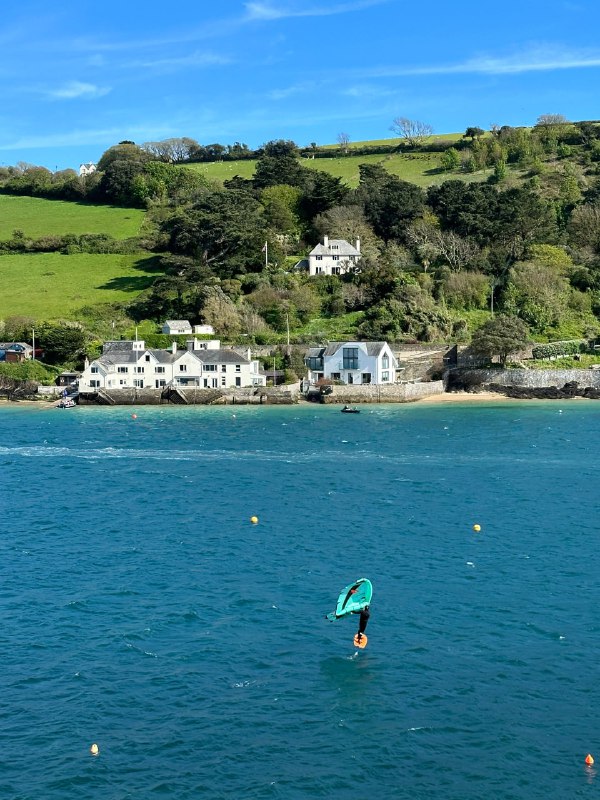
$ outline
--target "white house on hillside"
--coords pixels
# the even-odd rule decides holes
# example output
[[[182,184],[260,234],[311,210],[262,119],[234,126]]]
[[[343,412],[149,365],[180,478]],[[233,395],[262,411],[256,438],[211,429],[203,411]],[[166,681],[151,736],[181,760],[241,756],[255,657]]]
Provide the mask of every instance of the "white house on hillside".
[[[319,275],[339,275],[355,271],[361,257],[360,248],[360,239],[357,238],[355,248],[344,239],[330,239],[325,235],[323,244],[319,244],[309,253],[309,272],[310,276]]]
[[[323,379],[339,381],[345,384],[387,384],[395,382],[398,362],[387,342],[352,342],[331,343],[325,347],[310,348],[305,358],[305,363],[308,369],[308,379],[311,384]]]
[[[89,175],[95,172],[97,168],[95,163],[89,162],[90,163],[81,164],[79,168],[79,175],[84,176]]]
[[[192,328],[189,321],[185,320],[167,320],[162,327],[162,333],[169,335],[188,335],[192,334]]]
[[[203,342],[193,339],[187,342],[186,350],[178,350],[175,341],[170,350],[147,349],[143,340],[131,341],[110,341],[105,343],[102,354],[92,362],[87,362],[79,381],[79,392],[92,392],[100,389],[143,388],[160,389],[167,386],[209,388],[236,388],[266,385],[266,378],[259,370],[259,362],[251,359],[249,350],[245,356],[234,350],[221,348],[218,340]]]

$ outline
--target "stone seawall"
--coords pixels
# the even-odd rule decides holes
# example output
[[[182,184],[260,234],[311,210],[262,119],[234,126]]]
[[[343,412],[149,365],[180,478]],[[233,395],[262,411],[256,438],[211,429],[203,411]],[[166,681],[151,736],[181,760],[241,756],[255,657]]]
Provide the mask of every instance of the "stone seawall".
[[[563,370],[537,370],[515,369],[508,370],[480,369],[454,369],[449,371],[445,377],[448,390],[458,390],[475,391],[479,389],[501,392],[513,397],[534,398],[558,398],[579,396],[600,399],[600,370],[579,369]]]
[[[416,401],[425,397],[442,394],[444,390],[444,381],[432,381],[430,382],[402,383],[382,386],[374,385],[334,385],[332,393],[323,397],[322,401],[327,404],[338,403],[349,404],[372,403],[403,403]]]
[[[194,388],[180,389],[168,391],[152,389],[119,389],[80,393],[79,398],[79,405],[274,405],[278,404],[292,405],[300,401],[297,389],[286,387],[246,389],[212,389]]]

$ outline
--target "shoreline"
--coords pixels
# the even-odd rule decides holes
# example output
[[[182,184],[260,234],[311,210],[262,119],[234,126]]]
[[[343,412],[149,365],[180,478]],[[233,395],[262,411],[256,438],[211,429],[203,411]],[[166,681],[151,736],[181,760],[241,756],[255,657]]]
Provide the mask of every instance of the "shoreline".
[[[363,403],[357,402],[352,404],[362,408],[375,407],[381,405],[396,405],[400,406],[413,405],[417,406],[430,405],[476,405],[490,403],[510,403],[551,402],[556,403],[558,399],[532,398],[522,398],[510,397],[502,393],[488,391],[474,392],[459,391],[440,393],[405,402],[369,403]],[[282,404],[278,403],[272,404],[191,404],[184,406],[177,404],[162,404],[155,406],[160,408],[173,407],[181,408],[202,407],[211,408],[220,407],[259,407],[263,408],[308,406],[325,408],[345,404],[341,399],[339,403],[314,403],[302,399],[297,403]],[[7,407],[15,408],[19,406],[34,408],[41,410],[58,407],[59,399],[53,400],[34,400],[20,399],[15,401],[0,397],[0,408]],[[108,406],[90,404],[83,407],[90,408],[113,408],[156,407],[152,404],[127,404]],[[587,400],[591,398],[580,397],[560,398],[562,403]]]

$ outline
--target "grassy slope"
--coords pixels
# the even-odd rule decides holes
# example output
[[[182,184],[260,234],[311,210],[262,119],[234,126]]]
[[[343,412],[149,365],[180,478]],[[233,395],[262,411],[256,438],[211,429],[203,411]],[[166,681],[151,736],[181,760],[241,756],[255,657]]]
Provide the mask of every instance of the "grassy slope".
[[[145,212],[137,209],[127,209],[109,206],[91,205],[62,201],[20,196],[0,195],[0,239],[9,239],[15,229],[21,229],[27,236],[35,238],[46,235],[53,235],[93,233],[107,233],[117,239],[123,239],[137,235],[144,220]]]
[[[153,260],[147,255],[107,255],[85,254],[63,255],[55,253],[6,255],[0,256],[0,319],[13,315],[24,315],[47,320],[61,318],[79,319],[78,309],[91,304],[130,301],[141,291],[149,286],[156,275],[153,271]]]
[[[373,164],[380,163],[391,173],[407,181],[423,187],[441,183],[450,179],[459,179],[467,182],[485,180],[493,171],[485,170],[472,174],[439,172],[441,153],[435,153],[347,156],[301,160],[304,166],[324,171],[341,178],[349,187],[357,187],[359,177],[359,165],[365,163]],[[253,177],[256,161],[252,160],[241,161],[201,163],[190,164],[185,167],[199,172],[209,179],[222,182],[236,175],[248,179]]]

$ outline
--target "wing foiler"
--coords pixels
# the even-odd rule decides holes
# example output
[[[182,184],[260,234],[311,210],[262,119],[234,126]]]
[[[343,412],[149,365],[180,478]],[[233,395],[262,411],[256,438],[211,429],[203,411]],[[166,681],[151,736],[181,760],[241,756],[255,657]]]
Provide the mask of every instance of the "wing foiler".
[[[360,578],[355,581],[344,588],[339,595],[335,611],[325,615],[328,620],[333,621],[353,613],[360,613],[366,606],[370,605],[373,591],[371,581],[365,578]]]

